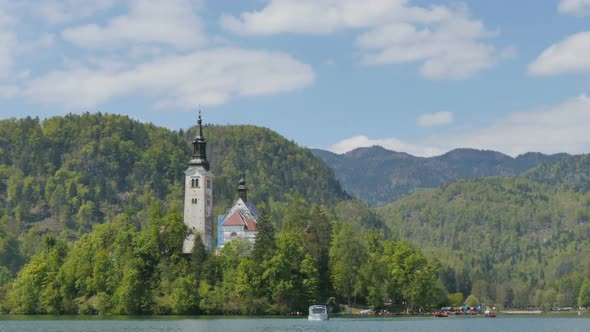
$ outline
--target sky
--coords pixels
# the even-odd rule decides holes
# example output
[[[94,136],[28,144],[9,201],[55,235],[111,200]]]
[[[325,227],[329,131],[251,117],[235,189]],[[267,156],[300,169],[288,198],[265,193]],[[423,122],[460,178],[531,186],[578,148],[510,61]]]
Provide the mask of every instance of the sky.
[[[0,119],[31,116],[43,119],[70,113],[97,112],[127,115],[135,119],[176,130],[196,125],[197,109],[202,111],[205,124],[250,124],[267,127],[304,147],[325,149],[338,153],[373,145],[418,156],[436,156],[456,148],[495,150],[513,156],[528,152],[581,154],[590,152],[590,0],[473,0],[467,1],[391,0],[0,0]]]

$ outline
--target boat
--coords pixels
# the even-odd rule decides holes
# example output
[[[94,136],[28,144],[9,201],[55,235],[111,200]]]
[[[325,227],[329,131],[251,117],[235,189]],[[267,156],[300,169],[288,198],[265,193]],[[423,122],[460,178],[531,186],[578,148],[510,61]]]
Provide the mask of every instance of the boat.
[[[309,307],[309,313],[308,318],[309,320],[320,321],[324,321],[329,319],[328,309],[326,305],[313,305]]]
[[[485,313],[485,317],[492,318],[496,317],[496,313],[489,310],[486,310]]]
[[[434,316],[437,317],[448,317],[449,313],[446,311],[436,311],[435,313],[434,311]]]

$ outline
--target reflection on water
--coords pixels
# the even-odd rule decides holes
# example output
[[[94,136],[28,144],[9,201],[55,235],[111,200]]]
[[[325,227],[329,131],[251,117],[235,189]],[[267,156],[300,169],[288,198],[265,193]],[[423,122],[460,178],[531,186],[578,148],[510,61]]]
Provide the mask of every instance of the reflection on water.
[[[369,331],[379,332],[392,331],[409,331],[413,332],[432,331],[476,331],[480,332],[497,331],[540,331],[544,332],[563,331],[590,331],[590,318],[522,317],[500,317],[494,318],[472,317],[457,317],[439,318],[429,317],[363,318],[359,319],[349,318],[334,318],[328,321],[309,321],[305,318],[274,318],[190,317],[98,317],[0,316],[0,331],[54,332],[71,331],[94,332],[129,331],[145,332],[150,331],[204,331],[222,332],[245,331],[266,331],[301,332],[316,331],[320,332]]]

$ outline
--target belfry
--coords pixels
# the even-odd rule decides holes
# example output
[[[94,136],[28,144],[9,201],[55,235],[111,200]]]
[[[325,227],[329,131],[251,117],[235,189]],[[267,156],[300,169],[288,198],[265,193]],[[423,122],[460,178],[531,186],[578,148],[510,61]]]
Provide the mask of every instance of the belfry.
[[[209,163],[207,159],[206,148],[207,142],[203,135],[201,115],[199,111],[198,124],[198,131],[196,136],[193,141],[193,155],[188,168],[185,172],[184,222],[190,230],[190,234],[185,240],[183,244],[183,253],[187,254],[192,252],[196,233],[200,234],[203,242],[208,250],[212,251],[214,246],[213,229],[213,174],[209,168]]]

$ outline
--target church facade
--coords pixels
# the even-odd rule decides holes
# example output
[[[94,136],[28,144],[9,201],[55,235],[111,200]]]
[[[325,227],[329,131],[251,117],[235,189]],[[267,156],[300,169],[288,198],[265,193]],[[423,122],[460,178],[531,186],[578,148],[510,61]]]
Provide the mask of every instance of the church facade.
[[[214,247],[213,222],[213,174],[210,170],[206,152],[207,141],[203,135],[201,115],[199,113],[198,122],[198,131],[196,136],[193,141],[193,155],[188,168],[185,172],[184,218],[184,222],[190,230],[190,234],[185,240],[183,244],[183,253],[188,254],[192,252],[196,233],[200,234],[203,242],[209,251],[213,251]]]
[[[238,190],[238,197],[232,207],[230,208],[225,216],[218,216],[218,236],[217,245],[220,249],[227,243],[237,238],[245,238],[254,243],[257,232],[257,225],[260,212],[252,202],[248,200],[247,195],[248,190],[244,179],[243,178],[239,180]]]

